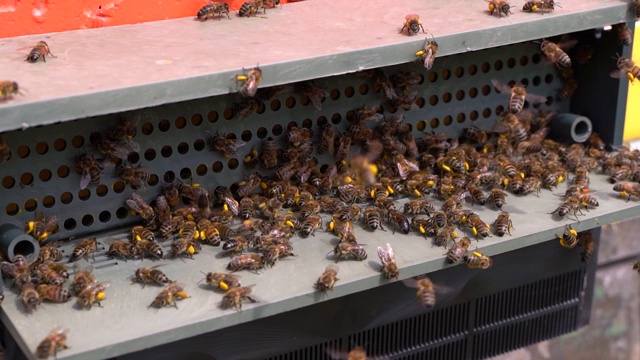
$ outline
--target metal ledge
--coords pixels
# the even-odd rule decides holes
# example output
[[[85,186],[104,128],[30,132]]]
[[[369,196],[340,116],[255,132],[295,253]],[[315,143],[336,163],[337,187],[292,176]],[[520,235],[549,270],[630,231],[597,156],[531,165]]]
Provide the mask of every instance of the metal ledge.
[[[316,0],[289,4],[269,10],[260,17],[211,20],[202,23],[189,18],[99,29],[4,39],[0,39],[0,78],[16,81],[25,91],[0,105],[0,132],[171,103],[217,95],[236,91],[235,74],[259,63],[265,75],[261,86],[269,86],[341,74],[413,61],[424,40],[423,35],[409,37],[398,33],[408,13],[420,14],[425,26],[440,44],[439,57],[537,39],[633,20],[628,3],[615,0],[567,0],[553,13],[541,15],[521,12],[518,4],[509,17],[489,16],[486,3],[474,0],[455,1],[437,0],[432,1],[406,0],[401,7],[390,7],[388,1],[372,0],[365,5],[347,0]],[[57,57],[44,63],[31,64],[24,61],[25,53],[16,50],[45,39]]]
[[[54,328],[60,326],[70,329],[68,344],[70,348],[59,353],[59,359],[93,359],[108,358],[205,333],[376,287],[388,282],[379,272],[379,262],[375,250],[389,241],[394,247],[403,279],[449,267],[445,262],[443,248],[437,247],[417,234],[404,235],[378,231],[370,234],[357,225],[356,234],[361,242],[367,244],[369,258],[364,261],[340,261],[339,279],[333,291],[326,294],[316,292],[312,286],[328,264],[333,263],[333,255],[325,256],[333,247],[334,237],[319,230],[314,237],[293,239],[294,252],[299,256],[279,261],[274,268],[264,270],[258,275],[245,271],[240,272],[244,285],[256,284],[254,294],[261,301],[256,304],[244,304],[242,312],[220,309],[219,305],[222,295],[198,283],[204,276],[199,272],[224,271],[229,259],[220,257],[220,248],[204,246],[202,253],[196,255],[194,260],[161,260],[162,270],[172,279],[184,284],[191,298],[178,302],[179,309],[167,308],[157,310],[146,308],[162,288],[150,285],[143,289],[137,284],[131,285],[129,278],[137,267],[153,265],[151,260],[122,262],[107,259],[102,249],[94,263],[97,281],[112,281],[102,308],[96,307],[88,311],[75,309],[71,302],[64,304],[45,303],[33,314],[25,315],[14,292],[8,291],[2,309],[2,321],[24,351],[31,358],[38,343]],[[566,224],[571,224],[577,232],[640,215],[640,203],[634,201],[626,202],[618,197],[603,175],[592,175],[591,190],[599,197],[600,207],[578,216],[579,222],[568,218],[560,219],[548,214],[558,207],[562,198],[545,189],[538,197],[531,195],[524,197],[508,196],[504,209],[511,213],[514,225],[513,236],[506,235],[500,238],[495,235],[471,244],[490,256],[554,239],[556,234],[561,234]],[[477,211],[486,222],[491,223],[499,213],[490,207],[467,206]],[[445,285],[456,288],[456,279]],[[564,191],[566,185],[562,184],[555,193]],[[62,248],[70,255],[70,244]],[[566,252],[580,252],[581,248],[577,247]],[[500,267],[500,263],[494,263],[493,267]],[[127,236],[121,233],[117,237]]]

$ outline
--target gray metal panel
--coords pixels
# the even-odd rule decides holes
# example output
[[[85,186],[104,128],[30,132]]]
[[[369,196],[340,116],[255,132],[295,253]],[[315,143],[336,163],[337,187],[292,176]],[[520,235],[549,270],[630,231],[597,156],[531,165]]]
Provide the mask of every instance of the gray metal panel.
[[[367,5],[347,0],[302,1],[271,10],[264,17],[200,22],[189,18],[99,29],[22,37],[0,40],[0,63],[5,71],[0,73],[0,78],[16,81],[29,92],[0,105],[0,132],[105,114],[114,113],[227,93],[235,91],[234,77],[242,67],[252,67],[259,63],[264,72],[263,86],[276,85],[410,62],[423,42],[423,36],[408,37],[398,33],[407,13],[419,13],[426,26],[440,44],[440,56],[473,51],[588,29],[633,19],[626,2],[591,0],[567,0],[553,13],[544,15],[525,13],[516,8],[510,17],[488,16],[486,3],[472,0],[451,2],[445,0],[431,1],[407,0],[399,7],[390,7],[388,1],[378,0],[367,1]],[[45,63],[30,64],[23,61],[24,54],[15,50],[33,44],[45,37],[58,57]]]

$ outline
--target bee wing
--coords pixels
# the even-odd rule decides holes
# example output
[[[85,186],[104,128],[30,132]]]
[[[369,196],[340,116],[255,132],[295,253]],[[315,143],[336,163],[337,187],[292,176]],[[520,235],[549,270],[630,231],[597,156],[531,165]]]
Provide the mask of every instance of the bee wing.
[[[89,264],[84,267],[81,268],[80,265],[81,267],[80,263],[74,263],[73,269],[76,274],[81,271],[86,271],[84,272],[92,273],[94,268],[92,264]]]
[[[627,71],[618,69],[618,70],[611,71],[609,74],[610,77],[615,78],[621,78],[626,77],[626,72]]]
[[[576,39],[563,39],[555,45],[559,46],[558,47],[565,51],[567,51],[574,47],[578,42],[578,40]]]
[[[385,265],[391,262],[391,257],[387,250],[381,247],[378,247],[377,250],[378,255],[383,265]]]
[[[420,279],[412,278],[402,279],[401,281],[404,285],[410,288],[418,288],[418,280]]]
[[[119,159],[126,160],[128,157],[130,150],[125,147],[121,144],[117,144],[112,147],[113,151],[109,154]]]
[[[546,102],[547,100],[547,98],[546,97],[541,95],[533,94],[527,92],[526,97],[525,95],[526,100],[533,104],[542,104]]]
[[[393,249],[390,243],[388,243],[386,244],[387,250],[387,252],[391,261],[394,262],[396,261],[395,254]]]
[[[235,142],[235,146],[237,147],[241,147],[246,145],[246,142],[242,141],[244,140],[236,139]]]
[[[40,221],[44,222],[45,221],[45,217],[43,213],[40,210],[36,210],[35,213],[35,221]]]
[[[504,84],[499,81],[500,80],[495,79],[491,79],[491,81],[495,88],[501,93],[505,93],[510,94],[511,92],[511,86],[507,85],[509,84]],[[546,97],[545,100],[546,102]]]
[[[338,265],[334,264],[331,264],[326,267],[325,271],[329,271],[329,270],[333,271],[337,274],[339,270],[339,269]]]
[[[138,143],[130,139],[125,139],[124,141],[134,152],[138,152],[140,151],[140,147]]]

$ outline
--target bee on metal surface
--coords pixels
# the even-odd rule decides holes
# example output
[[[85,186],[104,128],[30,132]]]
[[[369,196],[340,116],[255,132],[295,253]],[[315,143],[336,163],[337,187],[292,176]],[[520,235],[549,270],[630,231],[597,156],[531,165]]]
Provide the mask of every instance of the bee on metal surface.
[[[0,164],[5,162],[9,160],[11,156],[11,150],[9,145],[1,136],[0,138]]]
[[[489,3],[488,6],[489,12],[491,16],[496,11],[500,18],[503,14],[507,16],[512,13],[510,10],[511,5],[506,2],[508,1],[502,0],[484,0]]]
[[[138,213],[142,219],[146,220],[149,223],[154,223],[156,216],[155,212],[151,206],[147,204],[145,200],[136,193],[132,193],[131,197],[125,201],[126,205],[132,210]]]
[[[580,194],[578,197],[579,201],[583,208],[587,210],[591,207],[598,207],[599,205],[597,198],[588,193],[584,193],[586,194]]]
[[[630,178],[631,178],[633,172],[629,166],[623,165],[616,169],[614,169],[610,172],[610,176],[608,180],[609,183],[614,184],[617,182],[626,180]]]
[[[124,166],[118,166],[116,169],[116,176],[118,176],[135,191],[142,188],[145,188],[151,176],[150,174],[139,165],[138,167]]]
[[[143,289],[147,283],[154,283],[158,285],[163,285],[173,282],[161,271],[156,268],[162,265],[155,265],[157,266],[139,268],[135,270],[135,279],[142,284]]]
[[[337,265],[332,264],[328,265],[324,271],[315,284],[315,288],[321,291],[326,291],[333,290],[335,283],[339,279],[337,276],[339,269]]]
[[[289,142],[292,146],[297,147],[302,143],[309,140],[313,135],[313,131],[308,128],[299,128],[293,125],[289,130],[287,134],[287,138]]]
[[[160,237],[167,238],[171,236],[179,229],[183,227],[185,221],[182,216],[174,216],[170,219],[162,222],[159,229]]]
[[[335,258],[336,263],[341,259],[347,259],[351,257],[359,261],[363,261],[367,258],[367,254],[362,245],[353,244],[345,242],[339,242],[335,247],[333,251]]]
[[[572,196],[565,199],[565,200],[557,209],[549,214],[553,214],[557,213],[559,217],[563,217],[567,215],[572,212],[577,221],[577,213],[580,212],[580,207],[581,203],[578,197]]]
[[[267,246],[263,251],[263,258],[266,265],[273,267],[278,259],[290,256],[294,256],[296,255],[292,252],[293,248],[290,244],[284,243],[280,244],[275,244]]]
[[[244,98],[241,102],[234,104],[233,108],[233,112],[235,116],[236,116],[238,120],[242,120],[248,117],[252,114],[261,110],[265,105],[260,101],[255,98]]]
[[[381,216],[380,212],[377,208],[373,206],[369,206],[364,210],[364,214],[363,218],[365,223],[370,230],[374,231],[379,228],[384,231],[386,231],[382,225]]]
[[[76,301],[78,305],[82,308],[90,310],[95,302],[99,307],[102,307],[101,302],[105,297],[105,292],[111,283],[107,282],[103,283],[99,283],[95,282],[88,285],[77,297]]]
[[[258,166],[260,162],[259,153],[255,148],[255,146],[250,149],[249,154],[243,157],[243,162],[244,166],[248,169],[254,169]]]
[[[138,248],[138,252],[143,260],[145,254],[150,256],[152,260],[155,259],[162,259],[164,254],[162,249],[158,243],[154,241],[143,240],[136,241],[136,247]]]
[[[474,125],[471,126],[463,129],[463,134],[465,138],[474,143],[485,143],[488,139],[488,133],[485,131]]]
[[[170,208],[174,208],[178,206],[180,203],[180,192],[178,188],[172,184],[168,184],[164,186],[163,186],[162,190],[165,197]]]
[[[222,273],[215,272],[215,273],[210,272],[205,274],[205,280],[207,284],[217,289],[221,289],[225,291],[231,289],[236,288],[241,286],[240,277],[237,275],[232,274]]]
[[[227,3],[219,2],[211,2],[198,10],[196,17],[199,21],[204,21],[208,19],[212,18],[217,15],[221,18],[224,12],[230,20],[229,11],[229,7]]]
[[[201,251],[201,245],[196,240],[192,239],[183,238],[179,238],[174,240],[171,246],[171,252],[172,250],[171,257],[174,258],[179,257],[183,255],[193,260],[193,255]]]
[[[153,203],[153,207],[157,217],[156,221],[159,223],[162,223],[166,221],[170,221],[172,217],[171,209],[165,196],[163,195],[158,195]]]
[[[247,269],[258,273],[257,270],[264,268],[264,260],[262,254],[244,254],[236,257],[231,260],[227,266],[227,269],[233,272],[245,269]]]
[[[150,230],[143,226],[137,225],[138,226],[134,226],[131,230],[131,238],[134,242],[137,241],[142,240],[155,241],[155,237],[154,233]]]
[[[396,261],[395,254],[392,247],[390,243],[386,243],[386,249],[382,247],[377,247],[377,252],[382,264],[380,271],[384,273],[386,278],[389,279],[393,278],[397,279],[399,276],[399,268]]]
[[[38,293],[41,300],[47,300],[53,302],[62,303],[67,301],[71,298],[68,290],[64,289],[58,285],[52,285],[42,284],[38,285],[36,289]]]
[[[433,215],[432,219],[434,224],[438,229],[443,228],[448,224],[447,214],[443,211],[436,211]]]
[[[248,1],[242,4],[237,14],[241,17],[245,16],[250,17],[257,14],[260,9],[263,9],[263,13],[266,13],[266,5],[265,7],[266,0],[251,0],[253,1]]]
[[[341,220],[342,221],[346,221],[357,220],[361,217],[362,210],[359,206],[355,205],[350,205],[352,206],[347,206],[340,209],[333,213],[332,218]]]
[[[237,191],[238,196],[241,198],[247,197],[254,190],[259,186],[262,180],[261,174],[256,172],[250,175],[249,176],[246,181],[239,182],[239,187]],[[239,212],[238,206],[239,206],[237,201],[235,201],[231,195],[230,190],[221,194],[216,193],[218,197],[222,196],[224,201],[232,212],[237,216]]]
[[[41,247],[39,255],[36,261],[37,263],[41,263],[48,260],[54,261],[58,261],[62,260],[63,256],[60,250],[56,246],[50,244]]]
[[[53,271],[57,274],[64,279],[68,279],[69,277],[68,269],[66,265],[58,263],[51,259],[47,259],[40,263],[36,262],[34,262],[31,266],[32,269],[36,269],[36,271],[40,265],[45,266],[49,269]]]
[[[273,138],[270,137],[263,141],[261,160],[263,166],[267,169],[272,169],[276,167],[278,163],[278,148],[277,144]]]
[[[631,198],[631,197],[640,198],[640,184],[624,182],[616,184],[613,188],[614,191],[619,192],[620,197],[626,198],[627,203]]]
[[[214,151],[221,152],[225,158],[237,158],[238,148],[247,144],[240,139],[228,138],[223,135],[214,135],[209,138],[209,144]]]
[[[419,106],[415,102],[417,98],[417,91],[412,91],[414,92],[404,94],[393,99],[389,101],[389,112],[396,112],[399,108],[406,111],[413,110],[420,110]]]
[[[350,222],[346,221],[346,222],[341,221],[338,219],[332,219],[329,223],[326,231],[334,233],[340,240],[348,233],[353,232],[353,228]]]
[[[340,135],[338,142],[338,147],[336,151],[335,158],[338,162],[342,161],[348,158],[350,153],[350,150],[352,139],[349,135],[345,134],[341,136]]]
[[[82,240],[79,244],[75,246],[68,262],[73,262],[83,258],[88,261],[90,255],[94,261],[95,259],[95,253],[97,250],[97,239],[94,237]]]
[[[214,193],[218,199],[224,203],[223,207],[227,208],[224,210],[229,210],[236,217],[239,213],[239,205],[238,201],[236,201],[231,192],[227,187],[223,186],[219,186],[215,188]],[[258,186],[260,182],[260,178],[256,175],[257,178],[250,177],[247,183],[243,184],[254,188]],[[240,187],[238,191],[242,190],[242,194],[241,197],[247,196],[246,192],[251,192],[252,189]],[[246,184],[250,182],[252,184]]]
[[[131,150],[138,152],[140,149],[139,145],[133,140],[137,133],[137,120],[129,118],[125,118],[119,123],[108,130],[108,138],[112,141],[119,142],[123,142],[130,146]]]
[[[252,97],[256,94],[259,84],[262,79],[262,70],[258,67],[250,69],[246,75],[243,67],[243,74],[239,75],[236,75],[236,80],[239,81],[244,82],[242,86],[239,91],[240,94],[245,97]],[[258,2],[262,2],[262,0],[257,0]]]
[[[239,214],[241,218],[241,219],[245,220],[249,219],[254,216],[254,204],[252,199],[248,197],[243,197],[239,203]]]
[[[53,355],[54,358],[57,358],[57,353],[61,350],[68,349],[68,346],[66,344],[68,331],[70,330],[60,327],[56,328],[40,342],[36,350],[36,354],[39,359],[46,359]]]
[[[49,261],[51,262],[41,264],[36,267],[34,273],[40,278],[40,282],[44,284],[60,286],[63,284],[66,278],[61,274],[59,273],[59,269],[56,263]],[[66,273],[66,267],[64,267],[63,272],[68,278],[68,273]]]
[[[604,151],[606,147],[606,144],[599,135],[598,133],[592,132],[588,139],[589,147],[600,151]]]
[[[19,86],[17,82],[6,80],[0,80],[0,95],[3,99],[5,101],[8,99],[13,97],[13,95],[20,94],[19,87]]]
[[[229,239],[223,244],[222,249],[224,252],[228,254],[241,253],[245,251],[249,248],[249,241],[246,237],[242,236],[236,236]]]
[[[173,305],[177,310],[177,305],[176,300],[180,300],[185,299],[189,297],[184,289],[183,285],[171,282],[159,293],[149,307],[153,307],[160,308]]]
[[[468,227],[471,228],[474,235],[477,239],[478,235],[485,237],[490,236],[490,226],[483,221],[478,214],[473,214],[469,215],[467,219]]]
[[[592,235],[591,231],[586,231],[579,234],[580,240],[580,245],[584,248],[581,254],[582,261],[585,262],[589,261],[593,255],[595,247],[595,240]]]
[[[483,254],[477,251],[475,251],[470,254],[468,253],[463,256],[465,262],[470,269],[488,269],[492,264],[492,260],[490,257]]]
[[[457,263],[467,251],[470,246],[470,240],[468,237],[464,237],[459,240],[450,248],[446,254],[446,259],[449,264]]]
[[[300,235],[303,237],[307,237],[311,235],[314,235],[315,231],[322,226],[322,218],[318,215],[312,215],[303,221],[300,231]]]
[[[559,67],[567,67],[571,66],[571,60],[564,50],[559,45],[554,43],[547,40],[543,40],[540,46],[543,53],[547,56],[548,60],[554,63]]]
[[[242,300],[245,299],[249,300],[252,303],[257,303],[258,301],[250,296],[252,292],[252,288],[256,285],[248,285],[250,286],[239,287],[228,290],[223,297],[221,304],[222,309],[227,309],[233,307],[238,311],[242,311]]]
[[[300,94],[307,97],[313,105],[316,110],[320,111],[322,107],[322,103],[329,94],[330,92],[308,81],[303,83],[298,86]]]
[[[311,200],[304,204],[306,205],[300,207],[299,221],[300,220],[305,220],[311,216],[317,214],[321,211],[321,206],[319,202],[315,200]]]
[[[578,237],[577,239],[578,234],[576,230],[575,230],[571,227],[572,226],[567,224],[562,235],[556,235],[556,236],[559,240],[561,246],[565,247],[570,249],[575,247],[578,243]]]
[[[627,46],[631,46],[633,38],[633,34],[631,30],[625,23],[614,24],[613,27],[617,36],[619,44],[621,44]]]
[[[320,135],[321,140],[318,149],[318,154],[322,154],[326,153],[331,156],[333,156],[335,149],[335,130],[330,124],[326,124],[322,126],[321,137]]]
[[[493,223],[495,234],[500,237],[504,236],[505,232],[511,235],[510,230],[513,229],[512,221],[508,212],[502,211],[497,218]]]
[[[127,160],[130,150],[125,146],[125,142],[121,141],[116,141],[107,139],[103,139],[98,137],[99,138],[92,139],[92,144],[98,152],[102,154],[113,163],[117,163],[122,160]]]
[[[432,40],[428,40],[428,38],[425,38],[425,44],[422,49],[416,52],[415,54],[417,58],[416,63],[426,68],[426,70],[430,70],[432,68],[436,56],[438,51],[438,44],[435,40],[432,34]]]
[[[76,173],[81,174],[80,188],[81,190],[86,189],[89,184],[94,185],[99,185],[101,180],[101,173],[105,166],[103,161],[99,161],[95,159],[92,155],[85,153],[78,157],[76,161],[75,168]]]
[[[217,228],[207,219],[199,219],[197,223],[197,231],[199,231],[199,239],[206,242],[211,245],[215,246],[219,246],[221,241],[221,237],[219,232]]]
[[[533,104],[533,105],[545,103],[548,99],[544,96],[528,93],[527,92],[524,85],[517,83],[511,86],[502,83],[496,79],[492,79],[491,81],[493,85],[497,88],[500,93],[506,94],[510,94],[509,101],[509,109],[512,114],[518,114],[523,108],[526,100]]]
[[[421,28],[424,34],[425,30],[419,17],[419,15],[415,14],[410,14],[405,16],[405,21],[401,30],[400,33],[402,33],[406,27],[408,36],[415,35],[417,35]]]
[[[85,288],[86,288],[91,284],[95,283],[96,281],[95,277],[92,274],[93,270],[93,266],[89,265],[81,269],[79,267],[77,263],[74,266],[75,273],[72,285],[72,288],[77,297],[79,296]]]
[[[472,205],[474,201],[475,202],[479,204],[484,206],[488,198],[486,194],[484,194],[480,188],[478,186],[474,185],[469,185],[468,184],[467,189],[471,195],[472,199]]]
[[[523,7],[523,11],[528,12],[535,12],[540,10],[541,14],[553,12],[555,5],[560,5],[552,0],[534,0],[532,1],[528,1]]]
[[[23,305],[26,312],[30,313],[38,307],[42,302],[42,300],[39,295],[34,284],[30,282],[24,282],[20,287],[20,299]]]
[[[505,192],[502,189],[498,188],[493,188],[490,193],[490,197],[494,205],[497,209],[502,210],[502,206],[507,203],[506,202],[505,197],[507,196]]]
[[[31,63],[35,63],[41,60],[46,63],[46,55],[50,55],[55,58],[57,58],[51,52],[48,45],[45,41],[39,41],[31,50],[27,56],[25,60],[26,61]]]
[[[51,216],[47,217],[40,211],[36,209],[34,216],[34,221],[27,222],[25,228],[25,234],[31,234],[40,242],[44,241],[52,234],[56,233],[59,229],[57,216]]]
[[[396,210],[392,210],[387,213],[388,220],[393,226],[393,230],[392,232],[394,235],[397,228],[402,234],[408,234],[410,230],[410,225],[409,221],[406,216],[405,216],[400,212]]]

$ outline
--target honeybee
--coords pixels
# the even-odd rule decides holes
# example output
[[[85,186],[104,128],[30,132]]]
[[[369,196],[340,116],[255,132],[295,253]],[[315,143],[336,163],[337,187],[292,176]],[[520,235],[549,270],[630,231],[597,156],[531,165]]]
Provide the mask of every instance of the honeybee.
[[[231,260],[228,265],[227,269],[233,272],[245,269],[251,270],[257,273],[259,273],[256,271],[264,267],[264,260],[262,254],[244,254],[236,257]]]
[[[417,34],[421,28],[424,34],[425,30],[419,18],[419,15],[415,14],[410,14],[405,16],[405,21],[401,30],[400,33],[402,33],[406,27],[408,36],[409,36]]]
[[[620,197],[626,197],[627,202],[632,198],[630,197],[640,198],[640,184],[623,182],[624,183],[619,183],[614,186],[612,190],[619,192]]]
[[[110,284],[109,282],[101,283],[94,282],[86,286],[84,290],[82,290],[78,296],[76,301],[78,305],[82,308],[90,310],[94,303],[97,303],[99,307],[102,307],[101,302],[104,298],[106,289],[108,288]]]
[[[136,247],[138,248],[138,252],[143,260],[145,254],[149,255],[152,259],[163,259],[163,251],[159,244],[154,241],[150,241],[142,239],[136,242]]]
[[[488,133],[480,128],[474,125],[471,126],[463,129],[463,134],[465,138],[473,143],[485,143],[488,139]]]
[[[262,70],[258,67],[250,69],[245,75],[245,71],[243,67],[243,74],[239,75],[236,75],[236,80],[244,82],[239,92],[242,96],[247,97],[252,97],[256,94],[259,84],[262,79]],[[262,3],[262,0],[255,1]]]
[[[492,259],[489,257],[477,251],[475,251],[470,254],[464,254],[463,258],[469,269],[486,269],[492,266]]]
[[[299,92],[304,96],[308,97],[311,102],[316,110],[321,111],[322,103],[329,94],[327,90],[315,85],[311,82],[307,81],[309,82],[304,82],[299,85]]]
[[[359,261],[363,261],[367,258],[367,254],[364,249],[363,245],[359,245],[346,242],[339,242],[335,247],[333,251],[335,258],[336,263],[341,259],[347,259],[352,257]]]
[[[260,162],[259,154],[255,147],[252,147],[249,154],[244,157],[243,158],[243,162],[244,166],[248,169],[253,169],[257,167]]]
[[[95,277],[92,275],[93,267],[92,265],[87,265],[89,266],[80,269],[77,263],[74,266],[75,273],[72,285],[72,288],[77,297],[79,296],[85,288],[91,284],[95,283],[96,281]]]
[[[266,7],[265,5],[266,1],[264,0],[251,0],[253,1],[248,1],[244,3],[243,4],[239,10],[238,13],[239,16],[242,17],[246,15],[247,17],[251,17],[251,15],[255,15],[260,10],[258,9],[263,9],[263,12],[266,13]]]
[[[623,74],[633,85],[636,79],[640,76],[640,68],[636,65],[634,61],[629,58],[618,56],[617,63],[618,70],[611,72],[610,76],[614,78],[620,78]]]
[[[60,250],[56,246],[49,244],[40,248],[40,252],[38,257],[36,261],[37,263],[41,263],[49,260],[54,261],[58,261],[62,260],[63,256]]]
[[[9,145],[1,136],[0,138],[0,164],[5,162],[9,160],[11,156],[11,150]]]
[[[41,300],[46,300],[60,303],[68,301],[70,297],[68,290],[64,289],[58,285],[52,285],[42,284],[38,285],[36,289],[38,293]]]
[[[85,153],[77,157],[75,168],[76,173],[81,174],[80,189],[86,189],[89,184],[94,185],[99,185],[101,180],[101,173],[105,166],[103,161],[99,161],[95,159],[92,155]]]
[[[131,197],[125,201],[126,205],[132,210],[138,213],[142,219],[146,220],[149,223],[154,223],[156,216],[155,212],[151,206],[147,204],[145,200],[136,193],[132,193]]]
[[[432,68],[436,56],[438,51],[438,44],[435,40],[432,34],[432,40],[428,40],[428,38],[425,38],[425,44],[422,49],[416,52],[415,54],[417,58],[416,63],[426,68],[426,70],[430,70]]]
[[[60,350],[68,349],[68,346],[66,344],[68,331],[70,330],[59,327],[54,329],[51,333],[40,342],[36,350],[36,354],[39,359],[46,359],[52,355],[57,359],[57,352]]]
[[[314,235],[315,231],[322,226],[322,218],[318,215],[312,215],[303,221],[300,231],[300,235],[303,237],[307,237],[311,235]]]
[[[222,153],[225,158],[237,157],[238,148],[247,144],[240,139],[228,138],[223,135],[214,135],[209,138],[209,143],[211,147],[214,151],[218,151]]]
[[[478,186],[474,185],[469,185],[468,184],[467,189],[471,195],[472,199],[472,205],[474,201],[475,202],[479,204],[484,206],[488,198],[486,194],[484,194],[480,188]]]
[[[51,216],[47,217],[40,211],[36,209],[34,216],[34,221],[27,222],[25,230],[25,234],[32,234],[40,242],[46,240],[51,234],[55,234],[59,229],[57,216]]]
[[[469,228],[471,228],[473,233],[476,238],[479,235],[483,237],[487,237],[490,236],[490,226],[483,221],[478,214],[475,213],[468,216],[467,220]]]
[[[256,285],[250,285],[248,286],[240,287],[229,289],[225,294],[222,299],[221,306],[223,309],[227,309],[233,307],[238,311],[242,311],[242,300],[245,299],[249,300],[252,303],[257,303],[258,301],[250,296],[252,292],[252,288]]]
[[[242,120],[248,117],[252,114],[259,111],[260,109],[264,108],[265,105],[260,101],[255,98],[244,98],[241,102],[234,104],[233,111],[234,115],[239,119],[237,120]]]
[[[495,234],[500,237],[504,236],[505,232],[511,235],[510,230],[513,228],[512,221],[508,212],[502,211],[498,216],[494,223],[493,223]]]
[[[42,263],[35,267],[34,273],[40,278],[40,282],[46,284],[60,286],[64,283],[65,279],[69,277],[66,266],[56,263],[50,260]]]
[[[0,96],[2,96],[5,102],[8,98],[12,98],[14,94],[19,94],[19,86],[17,82],[6,80],[0,80]]]
[[[30,313],[38,307],[42,302],[42,300],[39,295],[36,289],[34,284],[30,282],[24,282],[20,287],[20,299],[23,305],[26,312]]]
[[[382,225],[381,216],[380,212],[375,206],[370,206],[365,209],[363,219],[365,223],[370,230],[374,231],[379,228],[384,231],[386,231]]]
[[[319,278],[315,284],[315,288],[321,291],[325,291],[332,290],[336,281],[340,279],[336,276],[340,268],[336,265],[332,264],[328,265],[323,273]]]
[[[224,12],[230,20],[229,13],[229,7],[227,3],[219,2],[211,2],[198,10],[196,17],[199,21],[204,21],[208,19],[212,18],[216,15],[218,15],[220,19]]]
[[[217,272],[213,273],[210,272],[205,274],[205,279],[206,283],[213,287],[226,291],[230,289],[236,288],[241,286],[240,277],[234,274],[220,273]]]
[[[505,94],[508,93],[510,94],[509,103],[509,109],[512,114],[518,114],[522,109],[524,105],[526,100],[533,104],[533,105],[545,103],[548,99],[544,96],[528,93],[527,92],[524,85],[517,83],[511,86],[502,83],[496,79],[492,79],[491,81],[498,91]]]
[[[99,136],[98,138],[92,139],[92,143],[96,150],[102,154],[113,163],[117,163],[121,161],[127,159],[130,151],[125,145],[125,141],[120,141],[107,139],[103,139]]]
[[[160,308],[172,305],[177,308],[176,300],[179,299],[181,300],[189,297],[184,289],[183,285],[171,282],[159,293],[149,307],[153,307]]]
[[[446,213],[442,211],[436,211],[433,215],[432,219],[434,224],[438,229],[443,228],[448,224],[448,221]]]
[[[147,283],[154,283],[159,285],[163,285],[173,282],[161,271],[156,268],[162,265],[158,265],[151,267],[145,267],[136,269],[134,277],[138,282],[142,283],[142,288],[144,288]]]
[[[550,213],[551,214],[557,213],[559,217],[563,217],[572,212],[577,221],[577,213],[580,212],[580,207],[581,203],[578,197],[573,196],[569,196],[557,209]]]
[[[193,254],[198,253],[201,249],[201,245],[197,241],[193,239],[183,238],[175,239],[171,245],[171,252],[172,250],[171,257],[174,258],[179,257],[183,255],[193,260]]]
[[[595,246],[595,240],[592,235],[591,231],[586,231],[579,234],[580,240],[579,238],[580,245],[584,248],[582,254],[581,252],[582,261],[585,262],[590,260],[593,254]]]
[[[541,14],[549,13],[554,11],[554,5],[559,5],[556,3],[554,3],[554,0],[534,0],[532,1],[528,1],[523,7],[523,11],[528,12],[534,12],[540,10]]]
[[[82,240],[79,244],[75,246],[68,262],[73,262],[83,258],[88,261],[90,255],[94,261],[95,259],[95,253],[97,250],[97,239],[94,237]]]
[[[573,95],[577,89],[578,87],[578,81],[573,78],[567,80],[561,89],[558,95],[559,99],[563,101],[568,101]]]
[[[502,206],[506,203],[505,197],[507,196],[505,192],[502,189],[498,188],[493,188],[490,193],[490,197],[494,205],[497,209],[502,210]]]
[[[276,167],[278,163],[278,148],[277,144],[273,138],[270,137],[263,141],[261,160],[263,166],[267,169],[272,169]]]
[[[596,198],[590,194],[586,193],[584,194],[579,194],[578,198],[583,208],[587,210],[591,207],[597,207],[600,205],[599,204]]]
[[[397,111],[398,109],[402,109],[406,111],[413,110],[420,110],[419,106],[415,102],[417,95],[417,91],[413,91],[413,92],[402,95],[390,100],[389,103],[389,111],[393,113]]]
[[[355,220],[359,219],[361,214],[362,210],[359,206],[355,205],[350,205],[352,206],[347,206],[340,209],[335,212],[332,216],[333,219],[338,219],[342,221],[348,221]]]
[[[446,254],[447,263],[452,264],[458,262],[466,252],[470,245],[470,240],[468,237],[464,237],[459,240],[450,248]]]
[[[35,45],[34,45],[30,52],[27,56],[25,60],[26,61],[31,63],[35,63],[41,60],[46,63],[46,55],[50,55],[55,58],[57,58],[51,52],[48,45],[45,41],[40,41]]]
[[[116,169],[116,176],[118,176],[135,191],[141,188],[145,188],[146,185],[150,178],[150,174],[139,165],[138,167],[124,166],[118,166]]]
[[[263,251],[263,258],[266,265],[273,267],[278,259],[290,256],[294,256],[296,255],[292,252],[293,248],[290,244],[286,243],[282,243],[280,244],[275,244],[267,246]]]
[[[571,66],[571,60],[569,56],[563,51],[559,45],[554,43],[547,40],[543,40],[540,46],[543,53],[547,56],[548,60],[554,63],[559,67],[567,67]]]
[[[380,271],[384,272],[386,279],[396,278],[396,280],[399,276],[399,270],[398,266],[396,262],[395,254],[391,246],[388,242],[386,245],[386,249],[379,247],[377,248],[377,252],[382,264]]]
[[[262,175],[256,172],[250,175],[249,176],[246,181],[243,181],[238,184],[239,186],[237,193],[240,198],[245,198],[259,186],[262,180]],[[233,199],[233,197],[226,187],[217,187],[216,190],[216,194],[220,200],[223,200],[236,217],[239,213],[239,205],[237,201]],[[220,193],[218,190],[219,188],[227,190]]]
[[[631,46],[632,42],[633,36],[631,29],[625,24],[627,23],[621,23],[613,25],[613,29],[615,30],[618,40],[619,44],[622,44],[626,46]]]
[[[500,18],[503,14],[507,16],[512,13],[510,10],[510,4],[506,3],[508,2],[504,0],[484,0],[489,3],[488,6],[490,14],[491,15],[493,15],[494,11],[496,11]]]
[[[183,227],[185,221],[182,216],[173,216],[171,219],[164,221],[160,224],[159,232],[161,237],[166,238],[170,236],[178,229]]]
[[[575,247],[578,243],[578,239],[577,238],[578,234],[576,230],[575,230],[571,227],[572,226],[567,224],[562,235],[556,235],[556,236],[559,240],[561,246],[565,247],[570,249]]]

